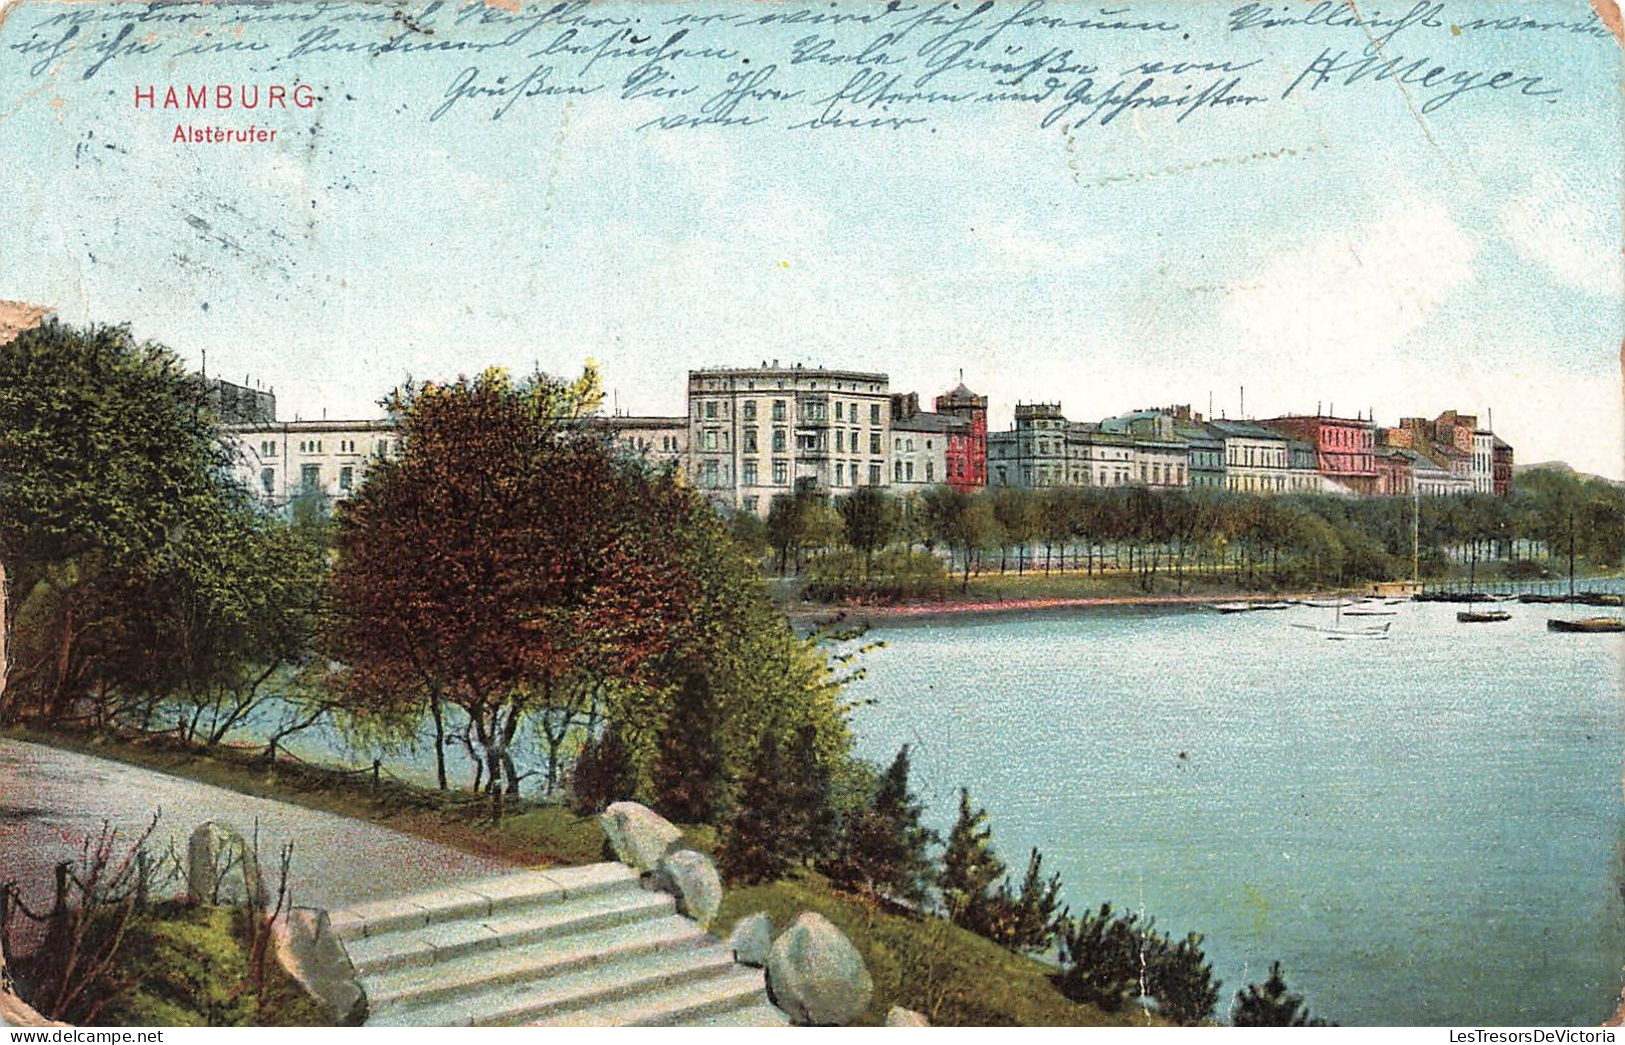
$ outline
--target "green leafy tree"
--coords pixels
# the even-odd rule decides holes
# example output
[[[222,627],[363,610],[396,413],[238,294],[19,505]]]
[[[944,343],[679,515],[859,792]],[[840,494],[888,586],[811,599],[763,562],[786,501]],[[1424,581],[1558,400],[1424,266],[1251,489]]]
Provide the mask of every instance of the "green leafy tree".
[[[1288,992],[1280,961],[1271,964],[1269,977],[1261,984],[1250,984],[1237,993],[1231,1015],[1233,1024],[1238,1027],[1307,1027],[1328,1026],[1325,1021],[1311,1017],[1302,996]]]
[[[896,503],[879,488],[866,486],[841,499],[839,507],[846,542],[863,557],[865,579],[869,576],[874,553],[888,545],[897,531],[899,514]]]
[[[77,327],[50,320],[0,346],[0,559],[8,567],[9,595],[2,627],[8,632],[8,675],[0,705],[0,719],[25,717],[60,718],[86,696],[117,689],[121,682],[117,669],[126,655],[143,656],[129,644],[139,606],[124,596],[164,569],[160,560],[174,538],[208,524],[234,485],[204,385],[167,347],[134,339],[126,326]]]

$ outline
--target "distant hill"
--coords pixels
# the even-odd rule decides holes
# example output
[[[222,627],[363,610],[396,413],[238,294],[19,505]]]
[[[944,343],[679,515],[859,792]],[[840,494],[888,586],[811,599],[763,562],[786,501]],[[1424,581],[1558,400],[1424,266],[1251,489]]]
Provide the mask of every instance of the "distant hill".
[[[1617,485],[1625,485],[1619,480],[1591,473],[1580,472],[1564,461],[1547,461],[1527,464],[1519,464],[1514,466],[1514,474],[1518,475],[1537,470],[1546,469],[1567,473],[1584,480],[1594,480]]]

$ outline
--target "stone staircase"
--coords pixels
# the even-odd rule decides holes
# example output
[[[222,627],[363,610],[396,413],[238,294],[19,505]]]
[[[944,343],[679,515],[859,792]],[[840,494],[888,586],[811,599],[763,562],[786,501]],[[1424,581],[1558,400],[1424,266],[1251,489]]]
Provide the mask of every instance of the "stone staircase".
[[[330,927],[344,948],[367,1001],[366,1026],[572,1025],[783,1026],[788,1020],[766,997],[763,971],[736,963],[731,952],[677,910],[673,895],[647,889],[636,871],[618,862],[536,871],[526,871],[330,912]]]

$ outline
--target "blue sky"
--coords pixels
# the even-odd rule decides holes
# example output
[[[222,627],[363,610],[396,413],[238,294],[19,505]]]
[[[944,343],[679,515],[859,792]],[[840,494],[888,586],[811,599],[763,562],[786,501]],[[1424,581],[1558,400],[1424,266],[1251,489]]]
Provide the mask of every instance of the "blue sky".
[[[126,321],[224,376],[274,384],[285,416],[370,415],[390,384],[498,363],[565,371],[595,357],[625,411],[678,413],[688,367],[774,360],[888,370],[894,389],[938,393],[959,379],[992,396],[995,427],[1018,400],[1059,399],[1074,418],[1180,401],[1237,415],[1244,384],[1247,413],[1374,409],[1379,420],[1452,408],[1487,411],[1524,461],[1556,458],[1618,477],[1625,448],[1620,396],[1622,107],[1619,47],[1609,38],[1576,32],[1407,29],[1386,42],[1387,53],[1432,57],[1454,69],[1520,69],[1562,89],[1553,99],[1480,91],[1420,116],[1420,93],[1387,81],[1279,92],[1320,48],[1360,49],[1357,28],[1225,29],[1230,4],[1135,4],[1134,15],[1181,21],[1191,39],[1148,43],[1143,33],[1082,34],[1076,46],[1108,76],[1149,58],[1260,62],[1245,74],[1269,103],[1191,116],[1132,112],[1105,126],[1040,129],[1037,108],[987,107],[937,113],[928,128],[798,133],[776,126],[636,131],[661,105],[613,96],[527,99],[494,123],[471,102],[439,122],[425,119],[467,56],[121,57],[85,81],[83,51],[31,76],[32,59],[0,58],[0,173],[10,225],[0,244],[0,296],[51,304],[68,320]],[[183,146],[170,141],[174,115],[132,110],[134,83],[290,82],[295,75],[323,88],[317,109],[262,119],[280,133],[271,146]],[[1584,21],[1583,3],[1450,4],[1447,24],[1491,11]],[[804,28],[711,33],[752,53],[777,56]],[[6,20],[0,46],[22,43],[54,5],[26,2]],[[798,68],[779,70],[784,85],[840,83]],[[221,4],[211,30],[232,35],[235,7]],[[248,26],[284,51],[290,29]],[[156,27],[159,44],[197,30]]]

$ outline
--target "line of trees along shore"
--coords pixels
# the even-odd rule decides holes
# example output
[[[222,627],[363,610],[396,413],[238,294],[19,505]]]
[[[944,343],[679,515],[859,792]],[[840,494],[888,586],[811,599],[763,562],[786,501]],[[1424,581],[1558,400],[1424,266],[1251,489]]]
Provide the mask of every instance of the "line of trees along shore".
[[[1216,490],[1151,490],[1141,487],[991,488],[974,494],[941,487],[897,497],[870,486],[837,498],[803,492],[774,499],[765,522],[743,513],[735,517],[736,536],[755,548],[779,575],[802,575],[813,598],[864,594],[916,597],[942,593],[954,579],[964,588],[973,572],[1127,574],[1146,592],[1159,585],[1181,591],[1194,580],[1248,587],[1348,584],[1409,578],[1412,568],[1414,518],[1422,577],[1442,576],[1453,562],[1508,561],[1516,572],[1536,577],[1546,566],[1531,559],[1535,551],[1565,560],[1571,545],[1580,559],[1613,568],[1625,559],[1625,491],[1618,485],[1547,467],[1522,474],[1511,498],[1480,495],[1423,498],[1298,495],[1269,497]]]
[[[0,547],[5,659],[0,665],[0,722],[110,736],[162,736],[199,748],[252,739],[270,761],[289,738],[321,721],[372,747],[419,743],[429,722],[440,790],[454,790],[444,756],[458,722],[475,770],[470,785],[495,822],[522,806],[525,779],[539,798],[590,813],[617,799],[636,798],[685,823],[711,826],[720,868],[735,883],[815,874],[862,902],[957,925],[1015,951],[1057,956],[1061,991],[1110,1011],[1147,996],[1175,1023],[1210,1020],[1219,991],[1197,935],[1176,940],[1106,905],[1076,917],[1060,907],[1061,884],[1032,851],[1018,882],[995,856],[984,814],[963,794],[958,823],[945,841],[924,826],[906,748],[884,769],[854,757],[845,684],[862,673],[863,634],[834,624],[797,636],[770,601],[757,547],[674,474],[619,455],[579,423],[602,399],[593,368],[572,380],[491,372],[399,387],[386,402],[401,424],[401,453],[374,465],[359,492],[330,516],[316,503],[267,513],[238,484],[203,382],[162,346],[134,341],[125,327],[74,328],[51,321],[0,346]],[[796,511],[834,513],[860,570],[882,569],[905,508],[861,493],[837,505],[804,501]],[[967,518],[1013,518],[1012,496],[940,493],[921,500],[938,538],[974,553],[987,547]],[[1241,996],[1237,1020],[1307,1019],[1275,976]],[[1116,496],[1161,518],[1182,500],[1132,492]]]

